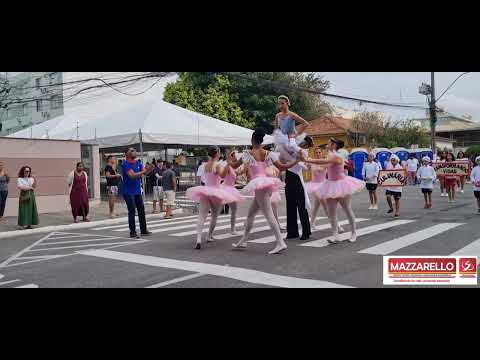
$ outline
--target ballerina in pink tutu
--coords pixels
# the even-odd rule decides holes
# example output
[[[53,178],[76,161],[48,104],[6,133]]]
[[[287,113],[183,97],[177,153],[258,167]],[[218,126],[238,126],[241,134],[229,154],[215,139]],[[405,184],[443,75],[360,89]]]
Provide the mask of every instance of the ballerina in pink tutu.
[[[245,152],[240,160],[236,160],[232,155],[229,159],[229,164],[235,169],[242,165],[243,163],[248,164],[251,177],[251,179],[242,191],[246,194],[254,195],[254,199],[249,210],[245,226],[245,231],[241,240],[237,243],[232,245],[235,249],[242,248],[246,248],[248,237],[253,227],[255,215],[261,210],[275,234],[277,245],[269,254],[277,254],[288,248],[284,241],[281,234],[279,225],[274,216],[271,203],[271,194],[283,188],[285,184],[278,178],[268,177],[265,170],[273,163],[281,172],[296,165],[297,161],[285,165],[280,162],[275,154],[263,149],[262,145],[265,135],[264,129],[256,129],[252,136],[252,140],[253,150]]]
[[[352,229],[349,241],[354,243],[357,237],[355,216],[351,207],[352,194],[363,189],[364,182],[344,174],[344,159],[336,152],[343,147],[344,143],[342,140],[331,138],[327,146],[329,154],[326,160],[322,159],[301,159],[308,163],[322,165],[328,165],[327,172],[327,179],[319,185],[315,193],[319,200],[326,200],[329,218],[333,232],[333,237],[328,242],[335,243],[340,241],[338,235],[337,205],[340,204],[347,216]]]
[[[326,180],[327,170],[326,166],[311,164],[309,165],[312,175],[312,180],[306,184],[306,192],[310,195],[314,195],[314,204],[311,216],[311,221],[312,230],[317,230],[316,224],[318,212],[321,205],[328,218],[328,211],[327,204],[325,199],[320,199],[315,195],[318,191],[320,186]],[[315,159],[321,159],[325,158],[324,148],[318,147],[315,151]],[[339,232],[344,232],[344,230],[339,224]]]
[[[227,170],[226,175],[223,181],[223,186],[233,188],[234,191],[238,191],[235,186],[237,181],[237,176],[242,175],[245,170],[244,168],[240,168],[235,170],[229,165],[227,161],[223,161],[221,164],[222,166],[226,166]],[[233,202],[228,204],[230,208],[230,212],[231,234],[236,236],[241,234],[237,232],[236,227],[237,211],[238,209],[237,202]]]
[[[281,201],[281,196],[279,191],[273,191],[271,197],[271,201],[273,213],[276,220],[279,225],[280,231],[282,232],[286,231],[286,228],[282,226],[279,220],[278,211],[278,205]],[[267,167],[266,172],[267,176],[275,178],[279,178],[280,174],[280,172],[274,165]]]
[[[197,224],[197,239],[195,249],[200,250],[201,248],[203,228],[209,212],[211,210],[211,218],[207,241],[210,242],[214,241],[213,234],[217,221],[219,213],[223,205],[228,204],[235,203],[243,200],[243,197],[238,190],[231,186],[221,184],[222,178],[224,178],[229,170],[229,167],[222,167],[218,162],[220,155],[220,149],[215,146],[208,149],[208,153],[209,159],[205,166],[205,186],[198,186],[187,189],[186,196],[190,199],[199,202],[200,206]]]

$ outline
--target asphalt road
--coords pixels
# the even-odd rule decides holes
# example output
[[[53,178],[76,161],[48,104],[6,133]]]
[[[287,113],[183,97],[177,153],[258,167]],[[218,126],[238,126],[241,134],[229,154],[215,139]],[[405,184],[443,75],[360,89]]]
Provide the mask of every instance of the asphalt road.
[[[0,240],[0,288],[17,287],[63,288],[80,287],[122,288],[203,287],[382,287],[382,267],[383,255],[421,255],[430,256],[451,255],[462,250],[466,255],[480,256],[480,216],[477,212],[471,186],[467,185],[464,194],[458,193],[457,204],[448,204],[447,199],[440,197],[438,187],[434,192],[432,209],[423,210],[423,197],[419,189],[410,187],[405,190],[401,202],[401,217],[394,219],[386,213],[387,207],[384,192],[379,190],[380,211],[368,211],[368,194],[364,192],[355,195],[353,203],[358,222],[359,234],[357,243],[344,242],[329,246],[326,239],[331,235],[326,217],[317,221],[322,229],[315,232],[309,241],[287,240],[288,250],[280,255],[266,255],[274,246],[272,234],[263,217],[259,215],[247,249],[234,251],[230,245],[240,238],[229,236],[229,216],[222,216],[215,233],[220,239],[203,247],[200,251],[194,250],[196,216],[188,214],[171,220],[157,220],[149,222],[149,230],[156,232],[148,238],[133,241],[128,238],[128,225],[100,226],[86,230],[32,235]],[[242,205],[238,217],[245,218],[248,201]],[[284,223],[285,209],[282,205],[281,214]],[[339,210],[341,220],[345,219],[343,212]],[[243,227],[243,220],[239,220],[240,231]],[[349,232],[349,225],[344,225],[345,230]]]

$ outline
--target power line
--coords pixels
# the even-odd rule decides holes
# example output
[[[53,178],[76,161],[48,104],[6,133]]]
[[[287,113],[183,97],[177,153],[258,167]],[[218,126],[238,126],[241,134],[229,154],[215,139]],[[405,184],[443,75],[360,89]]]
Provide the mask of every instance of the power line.
[[[240,78],[245,79],[251,81],[261,81],[283,90],[295,91],[299,91],[322,96],[365,103],[394,107],[403,108],[423,110],[427,110],[428,108],[421,106],[417,105],[413,105],[399,104],[380,101],[372,100],[365,99],[352,97],[329,93],[319,90],[297,86],[292,86],[276,81],[265,79],[253,78],[246,75],[235,73],[225,73],[226,75]]]
[[[471,73],[469,72],[465,72],[461,74],[446,88],[446,89],[436,100],[437,103],[445,93],[456,83],[459,79],[465,75]]]

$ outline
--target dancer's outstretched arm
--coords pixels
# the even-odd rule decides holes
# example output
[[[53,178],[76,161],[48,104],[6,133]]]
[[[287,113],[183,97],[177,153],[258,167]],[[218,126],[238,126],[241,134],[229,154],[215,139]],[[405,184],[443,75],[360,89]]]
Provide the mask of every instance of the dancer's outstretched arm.
[[[302,153],[301,156],[301,161],[312,164],[325,165],[332,164],[339,165],[343,164],[343,160],[341,157],[337,156],[334,157],[330,159],[319,159],[305,158]]]
[[[296,160],[290,163],[284,164],[277,160],[272,163],[282,172],[287,170],[298,164],[298,162],[300,161]]]

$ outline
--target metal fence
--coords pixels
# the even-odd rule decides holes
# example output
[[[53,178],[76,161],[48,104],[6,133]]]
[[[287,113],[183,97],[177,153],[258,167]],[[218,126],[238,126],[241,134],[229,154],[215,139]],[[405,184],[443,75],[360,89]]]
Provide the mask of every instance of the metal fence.
[[[186,198],[185,193],[188,188],[195,186],[200,185],[199,181],[195,175],[189,175],[177,177],[176,207],[192,211],[192,212],[197,213],[198,211],[198,204]],[[145,202],[149,205],[153,200],[153,188],[154,184],[150,181],[145,181],[144,186]],[[101,201],[108,201],[108,196],[106,178],[102,176],[100,185],[101,193]],[[119,189],[119,193],[121,194],[121,185],[120,183]],[[121,195],[119,194],[119,199],[121,199]]]

